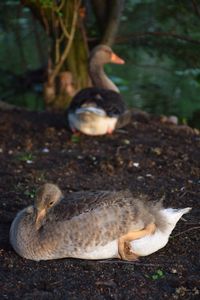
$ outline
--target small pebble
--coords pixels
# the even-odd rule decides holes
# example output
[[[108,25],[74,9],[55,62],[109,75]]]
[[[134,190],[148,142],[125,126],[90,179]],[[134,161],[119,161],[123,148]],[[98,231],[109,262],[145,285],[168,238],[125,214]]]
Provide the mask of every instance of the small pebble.
[[[176,274],[177,272],[178,271],[174,268],[172,268],[171,271],[171,273]]]
[[[129,145],[130,144],[130,140],[126,139],[124,139],[123,142],[124,144]]]
[[[43,148],[42,151],[44,153],[49,153],[49,149],[47,148]]]
[[[133,162],[133,166],[137,168],[138,166],[139,168],[139,163],[135,162],[134,164]]]
[[[178,117],[176,116],[172,116],[174,115],[170,116],[169,115],[168,120],[169,122],[175,125],[178,125]]]
[[[146,177],[154,177],[150,174],[146,174]]]
[[[31,160],[27,160],[26,163],[28,164],[32,164],[34,162]]]

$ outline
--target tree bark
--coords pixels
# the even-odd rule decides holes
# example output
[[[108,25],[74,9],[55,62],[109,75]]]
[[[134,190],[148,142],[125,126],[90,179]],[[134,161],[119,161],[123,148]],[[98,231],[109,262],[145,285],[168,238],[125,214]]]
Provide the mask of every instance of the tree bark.
[[[88,58],[87,46],[85,43],[85,39],[82,28],[83,18],[79,12],[81,0],[76,0],[60,1],[58,6],[56,1],[52,3],[51,7],[42,6],[41,1],[22,0],[21,2],[30,8],[34,15],[40,22],[44,28],[47,34],[52,39],[52,45],[50,49],[48,49],[48,59],[47,80],[44,85],[44,98],[46,106],[55,109],[62,109],[70,103],[71,97],[76,91],[88,85],[88,77],[87,56]]]
[[[97,18],[99,27],[102,34],[101,44],[105,44],[111,46],[114,42],[119,26],[122,13],[124,5],[124,0],[91,0],[96,17]]]
[[[107,25],[102,39],[102,43],[111,46],[114,42],[115,38],[118,31],[119,26],[123,8],[124,6],[124,0],[113,0],[108,2],[109,8],[109,14],[107,22]]]

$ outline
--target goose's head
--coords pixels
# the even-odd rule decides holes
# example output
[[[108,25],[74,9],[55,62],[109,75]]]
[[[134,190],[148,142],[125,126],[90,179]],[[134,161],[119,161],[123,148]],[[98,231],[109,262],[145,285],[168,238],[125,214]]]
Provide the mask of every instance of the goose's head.
[[[36,196],[35,205],[36,215],[36,219],[35,223],[37,231],[41,226],[42,222],[45,217],[50,209],[54,206],[61,200],[63,196],[61,191],[57,185],[46,183],[38,189]]]
[[[123,64],[125,63],[123,59],[122,59],[114,53],[110,47],[105,45],[97,45],[92,51],[90,55],[90,64],[104,65],[104,64],[108,63]]]

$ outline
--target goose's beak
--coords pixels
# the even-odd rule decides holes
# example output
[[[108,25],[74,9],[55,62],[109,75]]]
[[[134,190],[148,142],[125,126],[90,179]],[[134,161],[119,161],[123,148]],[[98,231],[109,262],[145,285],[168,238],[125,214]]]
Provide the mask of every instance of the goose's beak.
[[[41,223],[46,214],[46,209],[42,209],[42,210],[38,212],[36,219],[36,227],[37,231],[41,226]]]
[[[117,64],[123,64],[126,62],[114,53],[112,53],[111,56],[111,62]]]

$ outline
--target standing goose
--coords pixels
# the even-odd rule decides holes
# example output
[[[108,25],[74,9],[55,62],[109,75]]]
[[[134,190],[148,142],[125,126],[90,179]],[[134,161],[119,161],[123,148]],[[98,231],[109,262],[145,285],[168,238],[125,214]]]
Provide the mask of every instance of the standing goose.
[[[94,136],[99,135],[110,134],[117,128],[122,127],[129,123],[131,119],[131,111],[127,110],[117,87],[106,75],[103,68],[106,63],[124,64],[124,60],[114,54],[110,47],[104,45],[96,46],[91,53],[89,60],[89,74],[92,81],[93,87],[83,89],[74,96],[67,110],[67,115],[69,126],[74,133],[77,130],[85,134]]]
[[[109,191],[89,192],[77,192],[70,194],[63,199],[62,193],[56,185],[47,183],[40,188],[37,193],[35,203],[19,212],[13,221],[10,230],[10,242],[17,253],[22,257],[36,261],[62,258],[69,257],[85,259],[103,259],[116,257],[127,260],[135,260],[137,256],[142,255],[143,246],[148,249],[147,244],[151,250],[156,251],[166,244],[170,234],[177,222],[183,214],[188,212],[191,208],[179,209],[175,210],[163,208],[161,203],[152,203],[140,197],[136,198],[128,191],[123,191],[113,192]],[[148,242],[143,242],[143,245],[135,245],[138,241],[143,241],[148,236]],[[159,239],[154,237],[159,230]]]

